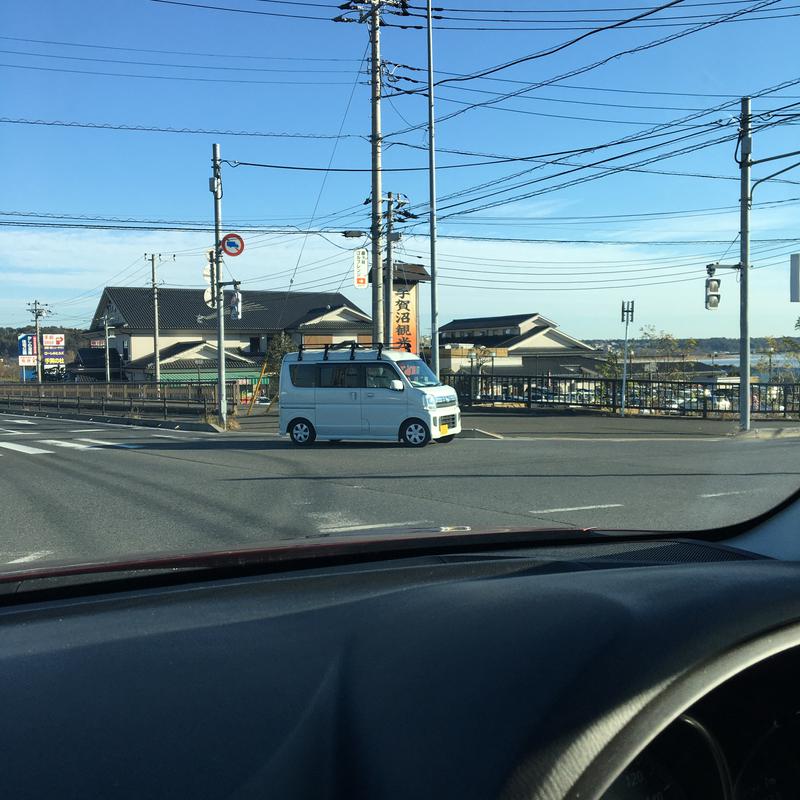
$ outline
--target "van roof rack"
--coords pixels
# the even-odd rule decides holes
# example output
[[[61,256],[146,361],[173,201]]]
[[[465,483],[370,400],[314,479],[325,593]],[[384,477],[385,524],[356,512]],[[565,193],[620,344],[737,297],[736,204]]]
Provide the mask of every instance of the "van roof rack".
[[[402,349],[411,354],[411,343],[404,341],[394,343],[372,342],[359,342],[351,340],[333,344],[317,345],[318,346],[310,345],[300,344],[298,350],[298,361],[303,361],[303,352],[314,350],[323,350],[323,360],[327,361],[329,352],[350,349],[350,360],[355,360],[355,354],[357,350],[367,350],[376,349],[380,360],[384,349]]]

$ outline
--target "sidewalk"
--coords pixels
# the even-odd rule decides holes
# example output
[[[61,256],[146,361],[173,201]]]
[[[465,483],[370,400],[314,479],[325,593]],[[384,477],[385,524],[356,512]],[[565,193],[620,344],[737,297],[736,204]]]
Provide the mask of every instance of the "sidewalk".
[[[800,436],[800,420],[752,420],[751,432],[739,435],[738,420],[643,416],[621,417],[589,412],[568,412],[562,413],[501,409],[487,409],[479,411],[462,411],[462,429],[481,431],[504,438],[527,437],[589,438],[606,439],[638,437],[645,438],[704,437],[717,438],[727,436],[743,435],[749,438],[763,438]],[[248,418],[245,412],[237,416],[241,433],[277,434],[278,420],[276,408],[268,415],[259,409],[254,409],[253,414]]]

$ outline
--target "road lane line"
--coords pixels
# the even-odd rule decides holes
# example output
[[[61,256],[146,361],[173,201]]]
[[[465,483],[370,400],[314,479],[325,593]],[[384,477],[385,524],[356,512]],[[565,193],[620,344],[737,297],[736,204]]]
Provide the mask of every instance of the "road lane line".
[[[152,434],[152,438],[158,438],[175,440],[184,441],[189,441],[197,439],[193,436],[185,436],[162,434]]]
[[[93,428],[89,429],[77,429],[71,430],[68,432],[73,433],[92,432],[96,432],[97,428]]]
[[[142,447],[142,445],[136,444],[130,444],[118,442],[113,442],[102,440],[98,440],[90,438],[79,438],[79,441],[101,446],[114,448],[137,449]]]
[[[700,494],[698,497],[703,498],[713,498],[726,496],[743,494],[748,493],[753,490],[740,490],[738,491],[732,491],[713,493]]]
[[[43,440],[37,440],[39,443],[54,446],[81,450],[94,449],[91,445],[78,443],[65,440],[56,440],[47,439]]]
[[[422,521],[406,521],[390,523],[367,524],[322,528],[319,529],[319,533],[341,533],[355,531],[374,529],[399,528],[407,527],[415,525],[431,524],[432,521],[424,520]]]
[[[52,554],[53,550],[44,550],[40,551],[35,551],[27,555],[8,561],[7,564],[17,564],[31,562],[45,557]]]
[[[584,510],[591,510],[623,507],[623,504],[613,503],[615,504],[603,504],[574,507],[569,507],[542,509],[529,511],[530,514],[540,514],[566,512]]]
[[[8,429],[0,428],[0,434],[5,435],[23,436],[26,435],[35,435],[35,432],[29,431],[22,431],[15,429]]]
[[[10,442],[0,442],[0,448],[3,448],[27,454],[35,455],[36,454],[46,454],[54,452],[52,451]]]
[[[38,423],[36,423],[29,420],[21,419],[13,419],[9,421],[13,424],[26,425],[34,425]]]

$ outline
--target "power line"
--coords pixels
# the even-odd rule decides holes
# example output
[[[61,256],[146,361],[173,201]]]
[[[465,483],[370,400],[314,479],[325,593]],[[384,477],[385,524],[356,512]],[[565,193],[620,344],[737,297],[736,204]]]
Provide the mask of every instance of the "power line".
[[[523,32],[561,32],[594,31],[595,27],[588,27],[584,25],[569,25],[555,26],[555,21],[549,21],[539,20],[540,25],[535,27],[524,27],[516,21],[498,19],[491,21],[502,23],[514,23],[514,28],[507,25],[502,27],[443,25],[433,25],[436,31],[482,32],[518,33]],[[719,24],[740,23],[748,23],[798,17],[800,13],[773,13],[758,16],[754,15],[736,17],[720,20]],[[684,21],[678,22],[655,22],[637,23],[627,26],[621,30],[630,31],[645,29],[658,29],[684,27],[691,23]],[[405,25],[388,23],[388,27],[396,27],[416,29],[422,29],[423,25]],[[696,15],[696,18],[708,18],[713,15]],[[600,20],[587,20],[587,22],[596,22]],[[540,27],[543,22],[548,27]],[[791,6],[786,8],[795,8],[798,6]],[[450,18],[439,17],[444,20]]]
[[[538,89],[595,69],[623,56],[636,54],[676,40],[719,24],[722,20],[757,10],[775,3],[780,0],[761,0],[763,1],[742,11],[736,12],[726,17],[721,17],[714,21],[697,25],[686,30],[663,37],[625,50],[619,51],[589,64],[581,66],[547,79],[530,84],[526,87],[499,96],[494,100],[487,100],[451,113],[440,118],[438,122],[448,120],[460,115],[471,109],[499,102],[533,90]],[[483,77],[495,71],[520,62],[531,57],[523,57],[507,64],[474,73],[471,77]],[[409,128],[387,135],[398,135],[410,132],[417,128]],[[417,89],[407,93],[417,93]],[[537,53],[530,56],[538,57]]]
[[[253,80],[244,79],[179,76],[151,75],[71,69],[66,68],[0,63],[0,67],[38,71],[52,72],[110,77],[120,77],[159,80],[169,80],[194,82],[215,83],[252,84],[265,85],[298,85],[321,86],[321,81]],[[345,81],[326,81],[323,85],[350,85]],[[150,0],[154,2],[167,2],[167,0]]]
[[[133,124],[96,122],[88,122],[53,120],[37,120],[20,118],[0,117],[0,123],[42,126],[121,131],[211,135],[276,138],[313,139],[327,140],[339,138],[344,139],[368,139],[368,136],[356,134],[327,134],[283,132],[245,131],[192,128],[182,128]]]
[[[217,6],[197,3],[185,2],[181,0],[150,0],[153,2],[178,6],[220,11],[253,15],[275,17],[298,19],[314,20],[327,22],[331,21],[330,17],[325,17],[277,12],[252,10]]]
[[[198,56],[206,58],[227,58],[278,61],[342,62],[358,63],[359,59],[300,56],[270,56],[236,53],[228,53],[166,50],[142,48],[138,48],[90,43],[81,43],[50,40],[44,40],[5,36],[0,36],[0,40],[23,42],[28,43],[86,48],[167,55],[181,55]]]
[[[316,68],[311,69],[305,68],[263,67],[248,67],[208,64],[177,64],[165,62],[159,62],[77,56],[54,54],[32,53],[18,50],[0,49],[0,53],[13,55],[74,61],[85,61],[96,63],[118,64],[134,66],[167,67],[177,69],[197,69],[244,72],[291,73],[321,73],[328,74],[332,72],[351,74],[351,70],[344,69]]]

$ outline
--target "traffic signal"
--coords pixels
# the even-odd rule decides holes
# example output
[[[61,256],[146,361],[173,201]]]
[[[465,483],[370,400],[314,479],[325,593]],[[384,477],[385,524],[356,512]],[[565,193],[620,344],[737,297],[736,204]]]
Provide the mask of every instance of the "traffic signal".
[[[719,307],[721,295],[720,294],[720,286],[721,282],[719,278],[711,276],[706,279],[705,286],[705,309],[714,310]]]
[[[237,289],[233,293],[231,300],[231,320],[242,320],[242,297],[241,292]]]

